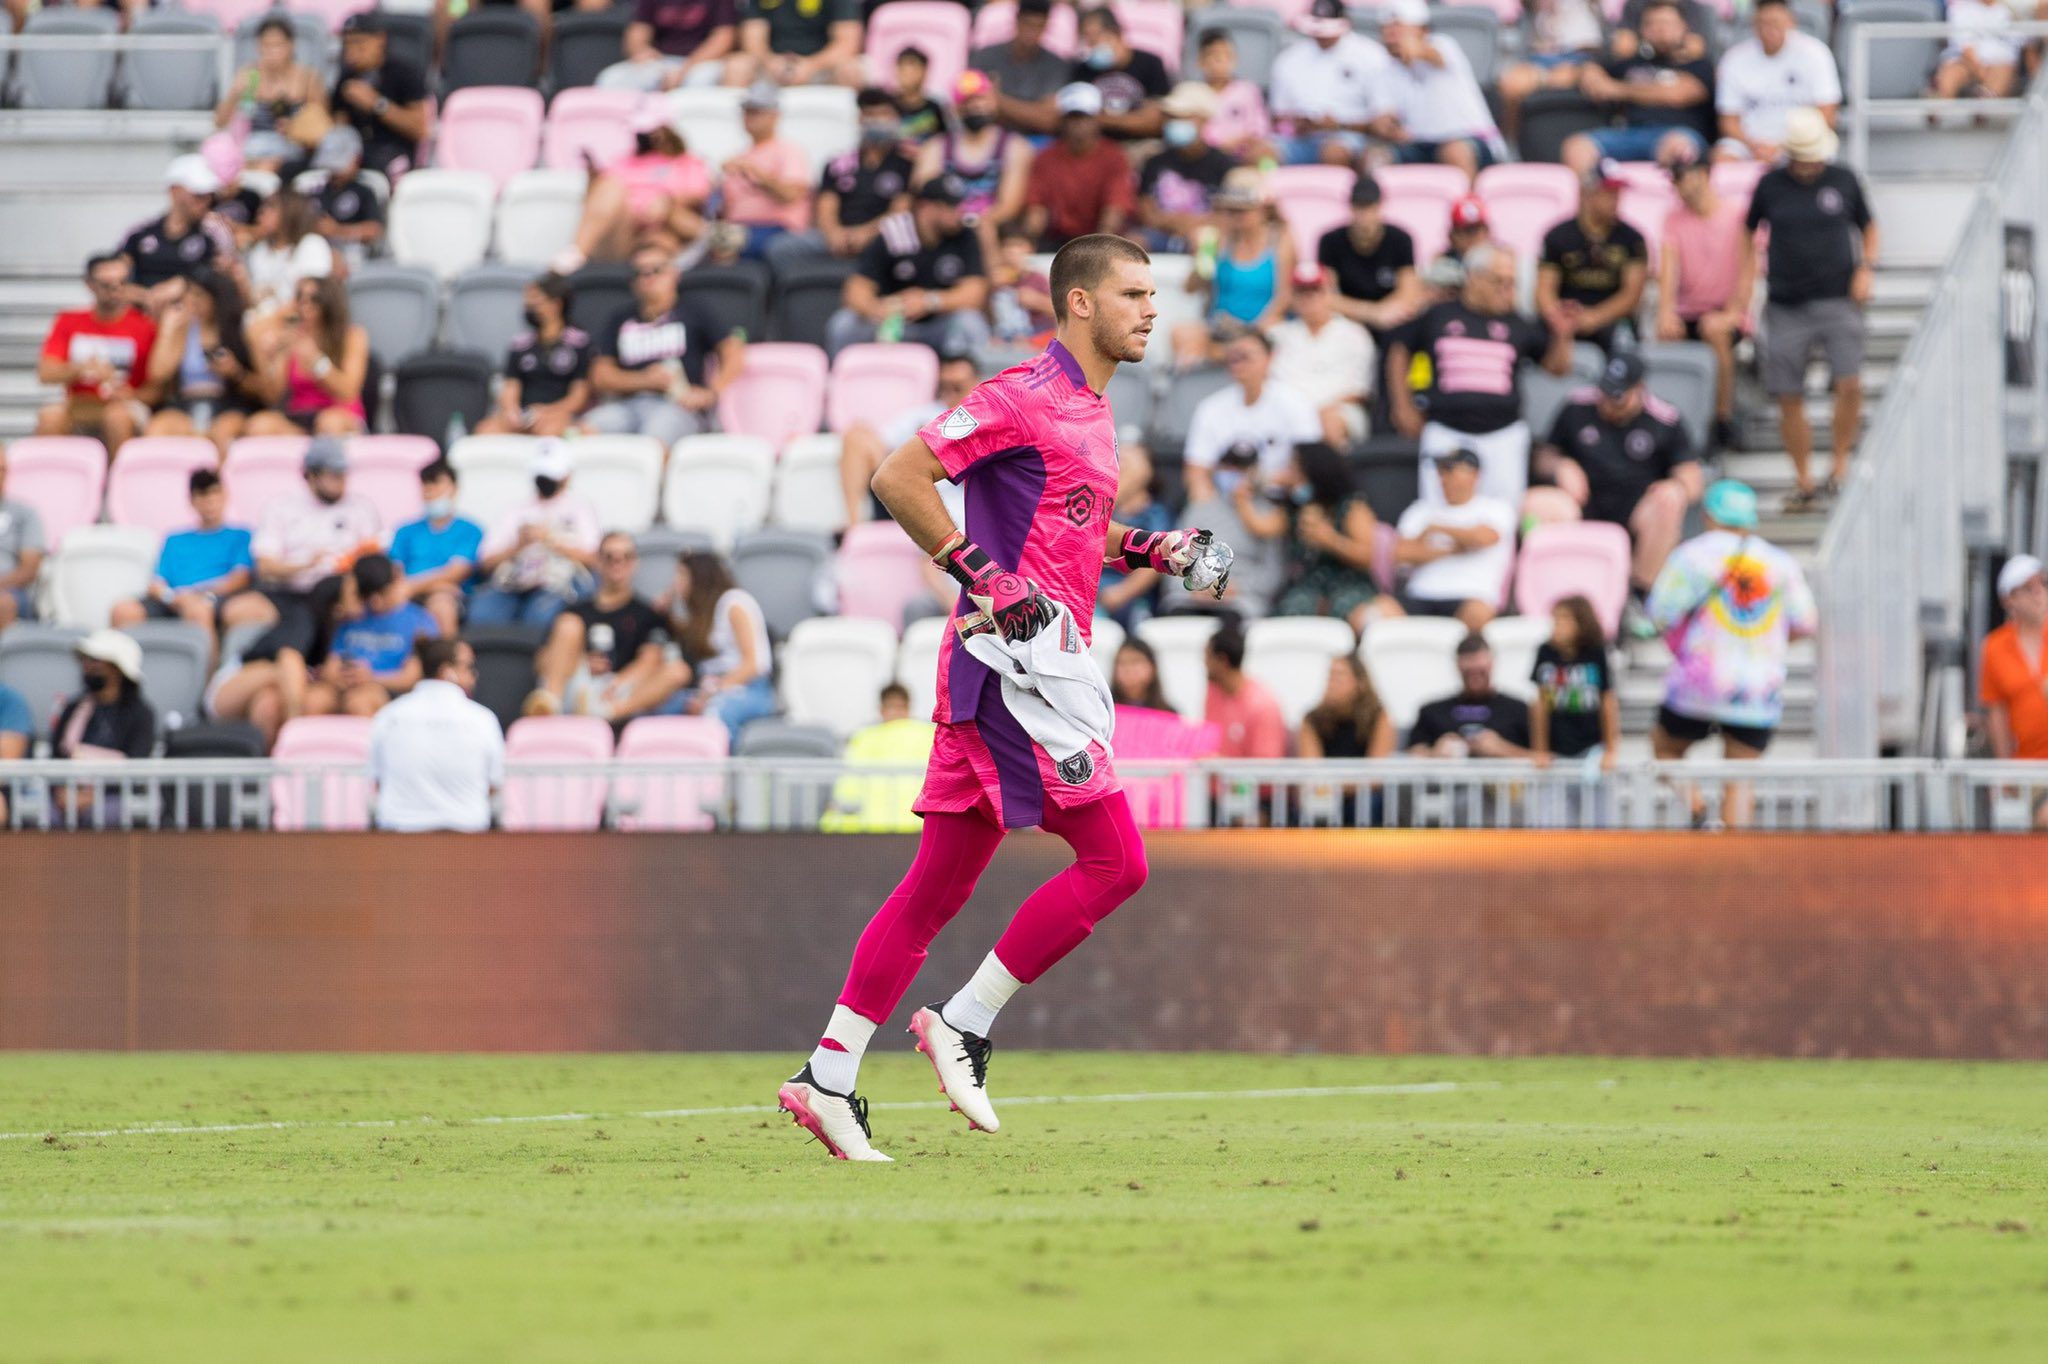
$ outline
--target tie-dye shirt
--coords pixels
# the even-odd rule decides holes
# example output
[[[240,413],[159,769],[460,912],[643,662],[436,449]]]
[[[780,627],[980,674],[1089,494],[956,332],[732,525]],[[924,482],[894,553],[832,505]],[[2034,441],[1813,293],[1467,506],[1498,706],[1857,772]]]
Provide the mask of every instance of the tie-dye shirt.
[[[1811,634],[1816,626],[1816,605],[1800,567],[1788,553],[1758,538],[1712,529],[1678,547],[1660,573],[1647,604],[1650,617],[1665,634],[1674,654],[1666,683],[1665,705],[1682,716],[1761,728],[1775,727],[1782,717],[1788,640]]]

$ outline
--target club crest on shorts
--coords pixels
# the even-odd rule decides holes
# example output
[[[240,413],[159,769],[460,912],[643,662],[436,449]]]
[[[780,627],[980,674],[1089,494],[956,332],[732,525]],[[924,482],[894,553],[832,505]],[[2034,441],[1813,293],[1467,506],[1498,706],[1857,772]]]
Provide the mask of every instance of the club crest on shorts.
[[[1085,750],[1069,758],[1058,761],[1055,768],[1061,781],[1068,785],[1079,786],[1087,784],[1094,774],[1094,766],[1091,755]]]
[[[959,406],[948,412],[940,422],[937,429],[941,436],[950,440],[960,440],[978,429],[978,419],[963,406]]]

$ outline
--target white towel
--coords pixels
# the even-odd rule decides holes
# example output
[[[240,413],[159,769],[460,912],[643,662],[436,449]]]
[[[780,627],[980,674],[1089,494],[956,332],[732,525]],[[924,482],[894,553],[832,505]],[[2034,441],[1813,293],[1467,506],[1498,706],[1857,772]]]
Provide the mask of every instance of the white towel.
[[[1083,786],[1094,774],[1094,761],[1087,751],[1092,742],[1109,751],[1114,725],[1114,704],[1107,681],[1091,655],[1070,609],[1055,601],[1056,618],[1030,640],[1012,643],[988,628],[964,637],[969,652],[1001,677],[1003,702],[1032,740],[1053,757],[1061,780]]]

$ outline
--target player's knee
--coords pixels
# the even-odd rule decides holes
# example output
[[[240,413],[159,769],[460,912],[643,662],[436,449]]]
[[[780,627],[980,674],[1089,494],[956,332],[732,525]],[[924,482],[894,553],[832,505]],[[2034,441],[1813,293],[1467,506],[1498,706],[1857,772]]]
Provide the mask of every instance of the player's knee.
[[[1112,906],[1129,899],[1143,887],[1149,877],[1149,863],[1142,843],[1133,839],[1104,861],[1096,870],[1105,895]]]

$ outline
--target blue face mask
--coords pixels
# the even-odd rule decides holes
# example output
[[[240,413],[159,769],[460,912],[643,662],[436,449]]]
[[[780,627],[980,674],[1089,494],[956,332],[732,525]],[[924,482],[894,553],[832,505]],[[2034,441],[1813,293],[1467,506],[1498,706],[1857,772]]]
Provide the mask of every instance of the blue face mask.
[[[1116,59],[1115,47],[1108,44],[1103,44],[1090,49],[1085,60],[1089,67],[1096,70],[1105,70],[1114,66]]]
[[[1190,120],[1173,120],[1166,123],[1164,130],[1164,140],[1169,147],[1183,148],[1193,144],[1199,135],[1200,130],[1197,124]]]
[[[872,145],[887,145],[896,142],[900,136],[900,124],[893,122],[873,121],[860,124],[861,140]]]

